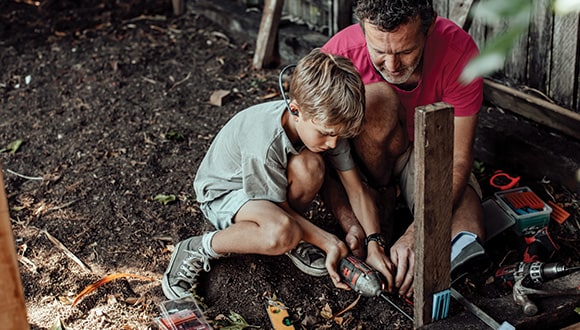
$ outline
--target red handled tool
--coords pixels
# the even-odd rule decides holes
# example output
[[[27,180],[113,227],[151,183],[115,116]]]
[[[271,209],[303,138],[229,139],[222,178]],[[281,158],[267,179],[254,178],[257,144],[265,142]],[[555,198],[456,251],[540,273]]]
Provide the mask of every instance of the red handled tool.
[[[505,190],[513,188],[517,186],[519,182],[520,178],[519,176],[513,177],[506,173],[500,170],[499,170],[495,172],[495,173],[490,179],[490,185],[495,188],[502,190]]]

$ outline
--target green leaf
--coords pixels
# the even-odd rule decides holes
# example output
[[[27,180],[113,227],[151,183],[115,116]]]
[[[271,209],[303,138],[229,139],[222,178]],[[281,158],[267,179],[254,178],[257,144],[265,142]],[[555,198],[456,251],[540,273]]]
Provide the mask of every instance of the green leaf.
[[[485,170],[485,164],[484,162],[475,160],[473,163],[473,167],[475,172],[479,174],[482,174]]]
[[[239,314],[232,311],[231,310],[229,316],[220,315],[223,316],[218,319],[214,320],[214,325],[216,325],[216,329],[235,330],[241,330],[253,328],[257,329],[261,328],[259,326],[249,325],[245,319]]]
[[[170,131],[165,135],[168,140],[183,141],[185,138],[183,134],[178,132],[172,131]]]
[[[17,140],[16,140],[7,145],[5,148],[1,149],[0,148],[0,153],[7,152],[13,153],[13,154],[17,152],[20,147],[23,143],[23,140],[19,139]]]
[[[170,204],[176,200],[176,196],[172,194],[168,195],[160,194],[154,197],[154,200],[161,202],[164,205]]]
[[[573,310],[578,314],[580,314],[580,307],[577,307]]]

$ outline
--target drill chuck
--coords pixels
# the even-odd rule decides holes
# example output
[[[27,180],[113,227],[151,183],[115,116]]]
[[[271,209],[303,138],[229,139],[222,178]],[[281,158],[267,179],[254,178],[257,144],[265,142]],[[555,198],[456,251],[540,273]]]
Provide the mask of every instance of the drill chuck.
[[[495,280],[503,286],[512,287],[516,281],[522,279],[525,285],[533,284],[534,285],[538,285],[550,280],[558,278],[580,270],[580,267],[567,267],[566,265],[559,263],[545,263],[537,261],[533,262],[521,262],[517,264],[501,268],[495,273]]]
[[[364,296],[368,297],[379,296],[383,291],[385,286],[378,272],[356,257],[352,255],[346,257],[341,259],[339,265],[339,273],[346,284],[353,290]]]

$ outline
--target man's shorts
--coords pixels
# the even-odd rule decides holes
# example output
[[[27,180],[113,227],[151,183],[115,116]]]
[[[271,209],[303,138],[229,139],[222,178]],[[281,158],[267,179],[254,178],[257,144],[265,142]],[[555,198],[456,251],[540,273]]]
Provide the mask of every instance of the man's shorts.
[[[398,158],[395,167],[395,176],[398,180],[402,195],[407,203],[408,208],[413,212],[414,208],[414,179],[415,173],[413,148],[411,146],[403,155]],[[482,196],[482,192],[479,184],[474,174],[470,172],[470,176],[467,184],[474,189],[481,201]]]
[[[233,191],[210,202],[200,204],[200,209],[209,222],[213,224],[216,229],[222,230],[232,225],[234,217],[243,205],[250,200],[242,190],[236,190],[238,191]]]

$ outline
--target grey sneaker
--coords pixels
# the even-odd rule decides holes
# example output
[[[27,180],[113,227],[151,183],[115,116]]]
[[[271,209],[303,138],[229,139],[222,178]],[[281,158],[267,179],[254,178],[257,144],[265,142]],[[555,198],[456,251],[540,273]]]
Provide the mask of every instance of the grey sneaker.
[[[323,276],[329,274],[325,266],[325,261],[326,255],[321,249],[309,243],[304,242],[300,242],[297,247],[286,253],[286,254],[297,267],[306,274],[313,276]]]
[[[167,269],[162,280],[162,288],[166,297],[170,299],[175,299],[183,297],[192,293],[192,288],[197,282],[197,277],[202,270],[207,272],[211,269],[208,261],[212,259],[203,248],[202,243],[203,236],[195,236],[182,241],[177,244],[173,252]]]

